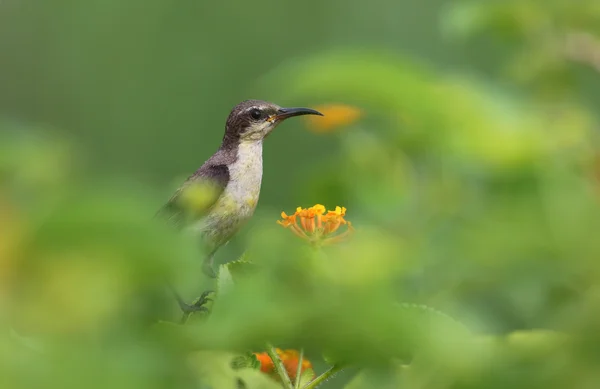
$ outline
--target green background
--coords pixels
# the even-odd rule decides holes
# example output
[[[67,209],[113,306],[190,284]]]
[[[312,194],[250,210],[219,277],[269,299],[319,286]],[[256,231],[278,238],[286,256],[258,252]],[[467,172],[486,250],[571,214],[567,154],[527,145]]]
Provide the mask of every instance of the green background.
[[[447,1],[375,1],[367,3],[342,1],[307,1],[302,3],[283,1],[222,2],[182,1],[93,0],[89,1],[7,1],[2,5],[0,44],[2,53],[0,102],[5,115],[54,127],[75,139],[93,174],[126,175],[158,187],[175,185],[202,164],[219,146],[229,110],[240,101],[250,98],[272,100],[281,105],[316,104],[322,101],[277,100],[287,87],[285,80],[265,90],[257,89],[257,79],[275,69],[283,62],[341,47],[378,48],[404,52],[420,57],[444,69],[473,69],[486,53],[466,53],[445,43],[439,29],[440,11]],[[289,122],[270,138],[265,150],[265,177],[261,205],[282,208],[298,186],[298,171],[290,161],[299,161],[316,166],[323,161],[319,156],[336,144],[329,138],[316,136],[304,131],[300,122]],[[307,149],[311,149],[310,158],[305,158]]]

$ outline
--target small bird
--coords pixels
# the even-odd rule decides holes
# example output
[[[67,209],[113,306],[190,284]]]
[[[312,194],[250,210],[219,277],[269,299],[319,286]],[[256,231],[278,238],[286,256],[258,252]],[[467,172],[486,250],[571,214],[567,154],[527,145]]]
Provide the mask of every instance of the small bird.
[[[164,217],[181,229],[191,232],[200,239],[207,250],[203,265],[203,272],[214,279],[213,258],[217,250],[229,241],[252,216],[258,201],[261,187],[263,170],[262,152],[264,139],[284,120],[291,117],[303,115],[324,115],[318,111],[307,108],[284,108],[269,102],[257,100],[245,100],[233,108],[226,121],[225,132],[220,148],[197,170],[193,173],[157,213],[158,217]],[[210,193],[208,199],[205,195],[199,205],[190,206],[185,192],[193,193],[196,188]]]

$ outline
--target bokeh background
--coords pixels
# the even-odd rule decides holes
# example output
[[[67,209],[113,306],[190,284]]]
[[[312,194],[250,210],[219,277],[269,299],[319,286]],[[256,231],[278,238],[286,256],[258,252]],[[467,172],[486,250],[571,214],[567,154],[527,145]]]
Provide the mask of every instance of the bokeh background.
[[[220,387],[278,387],[254,370],[232,371],[226,359],[245,350],[260,351],[266,340],[291,348],[304,347],[318,374],[333,360],[352,366],[322,387],[437,387],[592,388],[600,382],[598,363],[599,200],[598,106],[600,99],[600,7],[595,0],[428,0],[207,2],[195,0],[46,0],[0,0],[0,291],[2,331],[0,369],[8,387]],[[151,218],[183,180],[218,148],[230,108],[248,98],[324,110],[325,119],[287,121],[265,142],[263,187],[256,217],[217,257],[219,264],[236,260],[243,254],[266,267],[245,279],[217,305],[209,321],[148,331],[148,323],[173,319],[177,306],[156,287],[170,276],[189,300],[215,285],[200,276],[197,246]],[[276,221],[280,213],[317,204],[345,206],[356,230],[352,240],[316,257],[306,253]],[[447,314],[469,330],[468,337],[441,318]]]

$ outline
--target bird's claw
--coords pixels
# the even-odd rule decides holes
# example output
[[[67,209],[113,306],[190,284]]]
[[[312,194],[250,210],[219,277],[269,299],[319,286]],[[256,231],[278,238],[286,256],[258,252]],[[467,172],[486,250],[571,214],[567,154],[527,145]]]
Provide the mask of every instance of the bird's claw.
[[[183,312],[183,316],[181,320],[182,324],[186,322],[190,315],[196,312],[209,312],[209,309],[203,306],[214,299],[207,297],[214,291],[205,291],[205,292],[191,304],[185,303],[182,299],[178,299],[178,303],[180,308]]]

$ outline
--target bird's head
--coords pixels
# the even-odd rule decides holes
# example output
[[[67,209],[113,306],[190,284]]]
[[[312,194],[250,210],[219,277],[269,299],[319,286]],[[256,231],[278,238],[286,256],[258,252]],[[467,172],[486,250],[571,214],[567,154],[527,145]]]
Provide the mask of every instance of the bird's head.
[[[258,100],[246,100],[234,107],[227,120],[224,142],[235,142],[260,141],[267,137],[273,130],[276,126],[286,119],[291,117],[303,115],[318,115],[323,116],[323,114],[315,110],[307,108],[283,108],[275,104]]]

